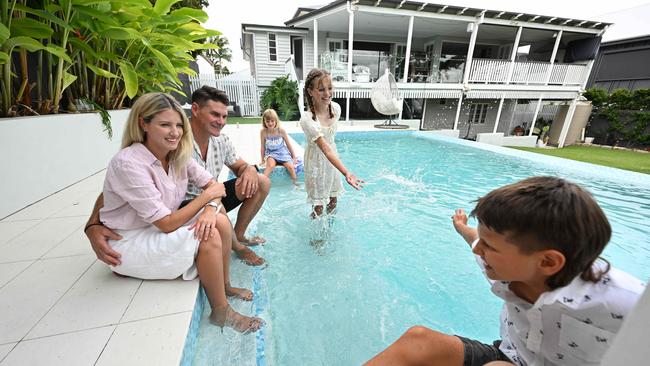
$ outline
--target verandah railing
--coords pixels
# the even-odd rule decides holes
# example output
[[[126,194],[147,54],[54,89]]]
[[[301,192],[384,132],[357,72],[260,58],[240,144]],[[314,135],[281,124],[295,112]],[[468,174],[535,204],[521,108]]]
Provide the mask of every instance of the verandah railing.
[[[523,62],[516,62],[512,65],[508,60],[488,59],[480,59],[473,59],[469,77],[469,82],[474,83],[504,83],[509,82],[515,84],[545,84],[548,78],[548,83],[554,85],[580,85],[585,77],[586,65],[567,64],[531,61]]]

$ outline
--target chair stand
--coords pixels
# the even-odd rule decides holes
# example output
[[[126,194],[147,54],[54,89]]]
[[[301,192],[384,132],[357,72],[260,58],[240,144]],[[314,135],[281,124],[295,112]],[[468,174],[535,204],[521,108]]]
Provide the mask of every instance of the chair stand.
[[[386,129],[408,129],[409,127],[408,125],[398,124],[394,121],[393,122],[392,115],[387,119],[387,120],[380,124],[375,124],[374,126],[375,128]]]

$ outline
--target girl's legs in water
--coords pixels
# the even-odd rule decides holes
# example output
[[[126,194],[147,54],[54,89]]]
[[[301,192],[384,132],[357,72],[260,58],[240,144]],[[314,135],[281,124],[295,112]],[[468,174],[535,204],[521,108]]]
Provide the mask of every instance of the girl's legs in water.
[[[263,174],[267,177],[270,177],[270,175],[274,169],[277,164],[277,163],[275,159],[271,157],[267,157],[266,162],[266,166]]]
[[[227,302],[226,293],[226,285],[224,275],[224,267],[223,244],[225,239],[229,238],[230,232],[230,226],[227,218],[223,215],[218,215],[217,220],[217,229],[220,235],[212,235],[209,239],[200,241],[198,253],[196,259],[196,264],[200,279],[205,291],[212,310],[210,317],[212,323],[222,327],[226,326],[234,329],[240,332],[247,332],[256,331],[262,326],[262,322],[259,318],[245,316],[234,311]],[[221,233],[226,233],[226,237],[222,239]],[[222,231],[225,227],[226,231]]]
[[[322,215],[323,211],[323,206],[321,205],[315,205],[317,206],[312,206],[312,212],[310,215],[312,219],[315,219],[317,217]]]
[[[333,212],[336,208],[337,204],[337,197],[330,197],[330,200],[328,205],[327,206],[327,212],[328,214]]]
[[[327,213],[329,214],[333,212],[336,208],[337,204],[337,197],[330,197],[330,201],[327,205]],[[317,205],[312,207],[312,209],[311,218],[315,218],[322,215],[323,211],[323,206],[321,205]]]
[[[287,170],[289,174],[294,185],[298,184],[297,183],[297,177],[293,163],[290,161],[282,163],[282,164]]]

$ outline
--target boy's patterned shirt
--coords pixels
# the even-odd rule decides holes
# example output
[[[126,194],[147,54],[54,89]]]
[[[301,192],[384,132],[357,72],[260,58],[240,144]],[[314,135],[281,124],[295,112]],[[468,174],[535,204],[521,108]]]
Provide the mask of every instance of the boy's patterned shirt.
[[[544,293],[532,304],[520,298],[509,289],[509,282],[488,280],[492,283],[491,291],[505,301],[500,318],[501,351],[518,365],[598,365],[607,350],[611,345],[625,318],[632,310],[645,289],[645,284],[640,280],[622,271],[611,268],[598,283],[584,281],[579,276],[566,286]],[[603,269],[606,265],[600,261],[593,265],[598,269]],[[484,269],[482,260],[476,255],[479,266]]]

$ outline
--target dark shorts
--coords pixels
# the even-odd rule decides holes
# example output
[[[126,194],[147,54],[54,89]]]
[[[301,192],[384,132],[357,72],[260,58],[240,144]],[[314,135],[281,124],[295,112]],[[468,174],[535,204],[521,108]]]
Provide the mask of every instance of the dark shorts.
[[[512,362],[504,353],[499,350],[500,340],[494,341],[493,345],[489,345],[478,341],[458,336],[457,337],[462,341],[464,349],[464,366],[482,366],[486,363],[493,361],[501,361]]]
[[[226,192],[226,196],[221,199],[221,203],[222,203],[226,211],[228,212],[239,206],[243,201],[240,201],[237,197],[235,189],[236,178],[223,182]],[[179,208],[181,208],[188,204],[192,200],[185,200],[180,204]]]
[[[228,212],[239,206],[243,201],[239,200],[237,197],[235,189],[235,185],[237,178],[234,178],[223,183],[225,187],[226,191],[226,196],[222,198],[221,202],[226,210]]]

